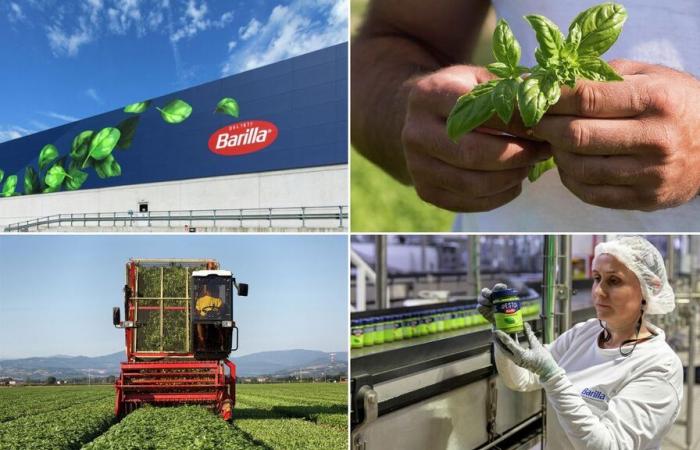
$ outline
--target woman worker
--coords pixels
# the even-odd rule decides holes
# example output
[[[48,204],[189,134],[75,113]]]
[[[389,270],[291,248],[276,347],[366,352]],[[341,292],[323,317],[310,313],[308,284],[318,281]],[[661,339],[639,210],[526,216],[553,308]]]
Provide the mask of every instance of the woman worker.
[[[679,413],[683,393],[681,360],[666,343],[664,332],[646,321],[646,315],[668,313],[674,309],[675,297],[667,278],[662,256],[654,246],[641,237],[623,237],[596,245],[592,271],[593,276],[592,299],[598,317],[576,325],[547,346],[542,346],[527,323],[524,328],[530,348],[523,347],[505,333],[495,330],[495,362],[504,384],[515,391],[530,391],[543,388],[548,399],[547,420],[547,449],[659,449],[664,435],[668,432]],[[479,311],[493,323],[492,290],[483,289]],[[494,291],[507,288],[502,284],[496,284]]]

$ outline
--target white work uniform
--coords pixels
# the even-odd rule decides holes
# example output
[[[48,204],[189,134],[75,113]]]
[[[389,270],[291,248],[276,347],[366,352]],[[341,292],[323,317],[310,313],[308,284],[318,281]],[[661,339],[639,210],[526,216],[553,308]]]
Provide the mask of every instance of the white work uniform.
[[[662,438],[669,430],[679,413],[683,394],[683,370],[681,361],[665,341],[663,330],[648,324],[648,328],[658,335],[638,345],[629,357],[623,357],[617,349],[601,349],[598,345],[598,336],[602,330],[596,318],[576,325],[558,338],[548,347],[559,366],[565,370],[564,374],[556,375],[541,385],[536,374],[513,364],[496,345],[495,359],[498,372],[506,386],[517,391],[530,391],[544,387],[548,401],[547,418],[547,449],[594,449],[599,450],[610,449],[643,450],[660,448]],[[630,345],[623,347],[623,352],[632,349]]]
[[[641,232],[645,231],[664,232],[700,231],[700,196],[681,206],[652,212],[619,210],[599,207],[584,203],[562,184],[557,169],[551,169],[534,183],[524,180],[522,193],[514,200],[492,211],[480,213],[458,214],[453,227],[454,231],[521,232]],[[628,17],[618,41],[602,57],[607,60],[622,58],[657,64],[688,72],[700,79],[700,3],[696,0],[635,0],[624,2]],[[601,2],[597,0],[491,0],[498,16],[507,20],[522,48],[522,64],[532,67],[535,63],[534,51],[537,47],[535,33],[522,16],[530,14],[541,14],[555,22],[566,36],[568,25],[578,13]]]

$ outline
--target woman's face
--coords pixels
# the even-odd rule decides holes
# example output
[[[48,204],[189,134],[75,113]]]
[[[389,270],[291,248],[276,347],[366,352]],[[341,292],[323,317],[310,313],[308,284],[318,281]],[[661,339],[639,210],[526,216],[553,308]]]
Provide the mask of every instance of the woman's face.
[[[639,281],[634,273],[614,257],[608,254],[602,254],[594,259],[592,269],[593,278],[592,299],[598,318],[607,322],[610,327],[615,328],[628,327],[633,325],[638,321],[640,312],[642,295]]]

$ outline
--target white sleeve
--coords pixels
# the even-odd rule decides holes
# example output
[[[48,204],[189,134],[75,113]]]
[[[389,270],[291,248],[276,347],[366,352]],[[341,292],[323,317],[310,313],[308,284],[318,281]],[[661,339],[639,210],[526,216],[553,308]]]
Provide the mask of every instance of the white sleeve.
[[[608,410],[600,417],[595,415],[571,383],[565,373],[557,374],[543,384],[550,404],[557,416],[560,424],[575,449],[615,450],[620,449],[643,449],[668,431],[678,414],[681,401],[676,390],[671,383],[673,376],[666,370],[660,368],[640,375],[609,399]]]

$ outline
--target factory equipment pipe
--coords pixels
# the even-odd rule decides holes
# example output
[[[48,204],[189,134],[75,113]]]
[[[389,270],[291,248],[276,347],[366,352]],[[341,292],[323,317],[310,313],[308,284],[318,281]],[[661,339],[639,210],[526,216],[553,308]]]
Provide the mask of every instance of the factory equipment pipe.
[[[697,273],[698,269],[697,256],[693,255],[694,257],[690,272],[690,287],[689,310],[690,314],[688,323],[689,331],[688,367],[687,378],[688,394],[687,392],[686,419],[686,444],[688,449],[691,449],[693,444],[694,399],[695,375],[695,362],[696,346],[697,340],[696,336],[698,305],[697,300],[693,298],[697,288]]]
[[[689,325],[689,345],[688,364],[687,383],[688,387],[686,411],[686,445],[689,450],[693,448],[693,441],[694,399],[695,371],[696,334],[698,306],[691,298]]]
[[[571,308],[572,286],[572,259],[571,261],[572,246],[571,235],[559,236],[559,274],[560,282],[557,291],[559,295],[559,312],[560,310],[559,335],[571,327]]]
[[[387,242],[386,235],[377,235],[375,243],[376,255],[376,281],[375,285],[376,289],[376,293],[377,309],[388,309],[390,306],[390,302],[387,293]]]
[[[369,265],[362,259],[363,258],[352,249],[350,253],[351,263],[357,268],[356,281],[356,294],[355,309],[358,311],[366,311],[366,283],[368,279],[372,283],[376,283],[376,274]]]
[[[478,298],[481,292],[480,267],[480,246],[479,237],[475,235],[469,236],[470,246],[470,254],[471,258],[470,264],[471,268],[471,272],[474,279],[474,285],[475,289],[473,295]]]
[[[551,343],[554,339],[554,312],[556,297],[555,288],[556,284],[557,262],[557,236],[551,235],[545,235],[544,242],[543,297],[544,327],[544,343]]]

